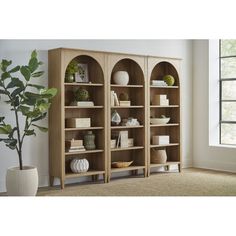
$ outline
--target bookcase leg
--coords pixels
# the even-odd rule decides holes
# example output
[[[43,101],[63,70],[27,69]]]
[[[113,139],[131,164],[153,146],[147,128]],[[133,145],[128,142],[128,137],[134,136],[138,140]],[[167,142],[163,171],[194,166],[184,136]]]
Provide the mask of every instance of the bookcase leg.
[[[178,171],[181,172],[181,164],[178,164]]]
[[[144,168],[143,171],[144,177],[147,177],[148,175],[146,168]]]
[[[93,175],[91,177],[93,182],[94,180],[95,182],[95,175]]]
[[[170,170],[170,166],[166,166],[166,171],[169,171]]]
[[[54,177],[52,176],[50,176],[49,179],[50,186],[53,187],[54,181]]]
[[[62,178],[60,178],[61,188],[62,189],[66,188],[65,187],[64,179]]]
[[[108,182],[108,176],[105,175],[107,174],[103,174],[103,178],[105,184],[106,183]]]

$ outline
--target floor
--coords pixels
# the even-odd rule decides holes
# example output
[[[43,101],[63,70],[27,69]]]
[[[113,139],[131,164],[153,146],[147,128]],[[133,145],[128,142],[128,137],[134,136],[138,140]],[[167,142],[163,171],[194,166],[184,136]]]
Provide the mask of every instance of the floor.
[[[51,188],[50,187],[42,188],[38,191],[38,196],[236,196],[236,174],[207,170],[192,168],[185,169],[180,173],[175,172],[169,173],[157,173],[153,174],[148,178],[143,178],[142,176],[125,178],[115,179],[109,183],[105,184],[101,182],[71,185],[67,185],[65,189],[61,190],[58,186]]]

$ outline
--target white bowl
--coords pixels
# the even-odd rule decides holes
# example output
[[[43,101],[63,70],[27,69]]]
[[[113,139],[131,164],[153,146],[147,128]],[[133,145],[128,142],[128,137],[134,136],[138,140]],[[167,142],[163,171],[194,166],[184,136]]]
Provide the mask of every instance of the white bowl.
[[[170,118],[168,117],[164,118],[150,118],[150,123],[153,124],[165,124],[169,122]]]
[[[129,81],[129,74],[125,71],[118,71],[114,73],[113,78],[114,83],[120,85],[127,85]]]

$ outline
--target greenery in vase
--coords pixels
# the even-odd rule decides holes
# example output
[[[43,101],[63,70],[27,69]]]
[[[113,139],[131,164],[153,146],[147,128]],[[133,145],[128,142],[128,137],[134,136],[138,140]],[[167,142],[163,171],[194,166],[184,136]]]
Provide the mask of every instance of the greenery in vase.
[[[79,89],[75,91],[75,100],[78,101],[88,101],[90,97],[89,94],[89,92],[87,90],[80,87],[81,88],[77,88]]]
[[[37,121],[42,120],[46,117],[47,111],[50,107],[52,98],[56,95],[58,89],[54,88],[47,89],[43,86],[32,82],[33,79],[38,80],[45,72],[38,70],[43,63],[37,59],[37,51],[33,51],[29,60],[28,65],[18,65],[13,68],[9,68],[13,62],[3,59],[0,64],[0,94],[7,98],[6,102],[13,113],[15,118],[15,125],[8,124],[5,120],[6,117],[0,116],[0,141],[4,142],[10,149],[17,151],[19,162],[19,166],[21,170],[23,169],[22,152],[24,137],[33,135],[36,136],[35,129],[36,128],[45,133],[48,129],[37,125]],[[19,119],[20,115],[24,117],[24,124],[21,126]]]
[[[68,79],[68,82],[71,82],[69,78],[71,76],[73,76],[73,80],[75,75],[79,70],[78,62],[76,60],[72,60],[69,64],[66,69],[66,82]]]

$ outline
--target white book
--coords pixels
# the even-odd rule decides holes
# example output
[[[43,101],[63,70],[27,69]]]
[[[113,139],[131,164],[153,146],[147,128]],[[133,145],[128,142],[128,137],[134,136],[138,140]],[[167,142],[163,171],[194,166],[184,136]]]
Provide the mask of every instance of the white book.
[[[128,131],[120,131],[120,146],[121,148],[125,148],[128,147]]]
[[[69,149],[68,152],[75,152],[86,151],[85,148],[80,148],[82,149]]]
[[[114,106],[115,104],[115,102],[114,91],[111,91],[111,106]]]
[[[119,106],[119,102],[117,94],[114,92],[114,100],[115,106]]]

